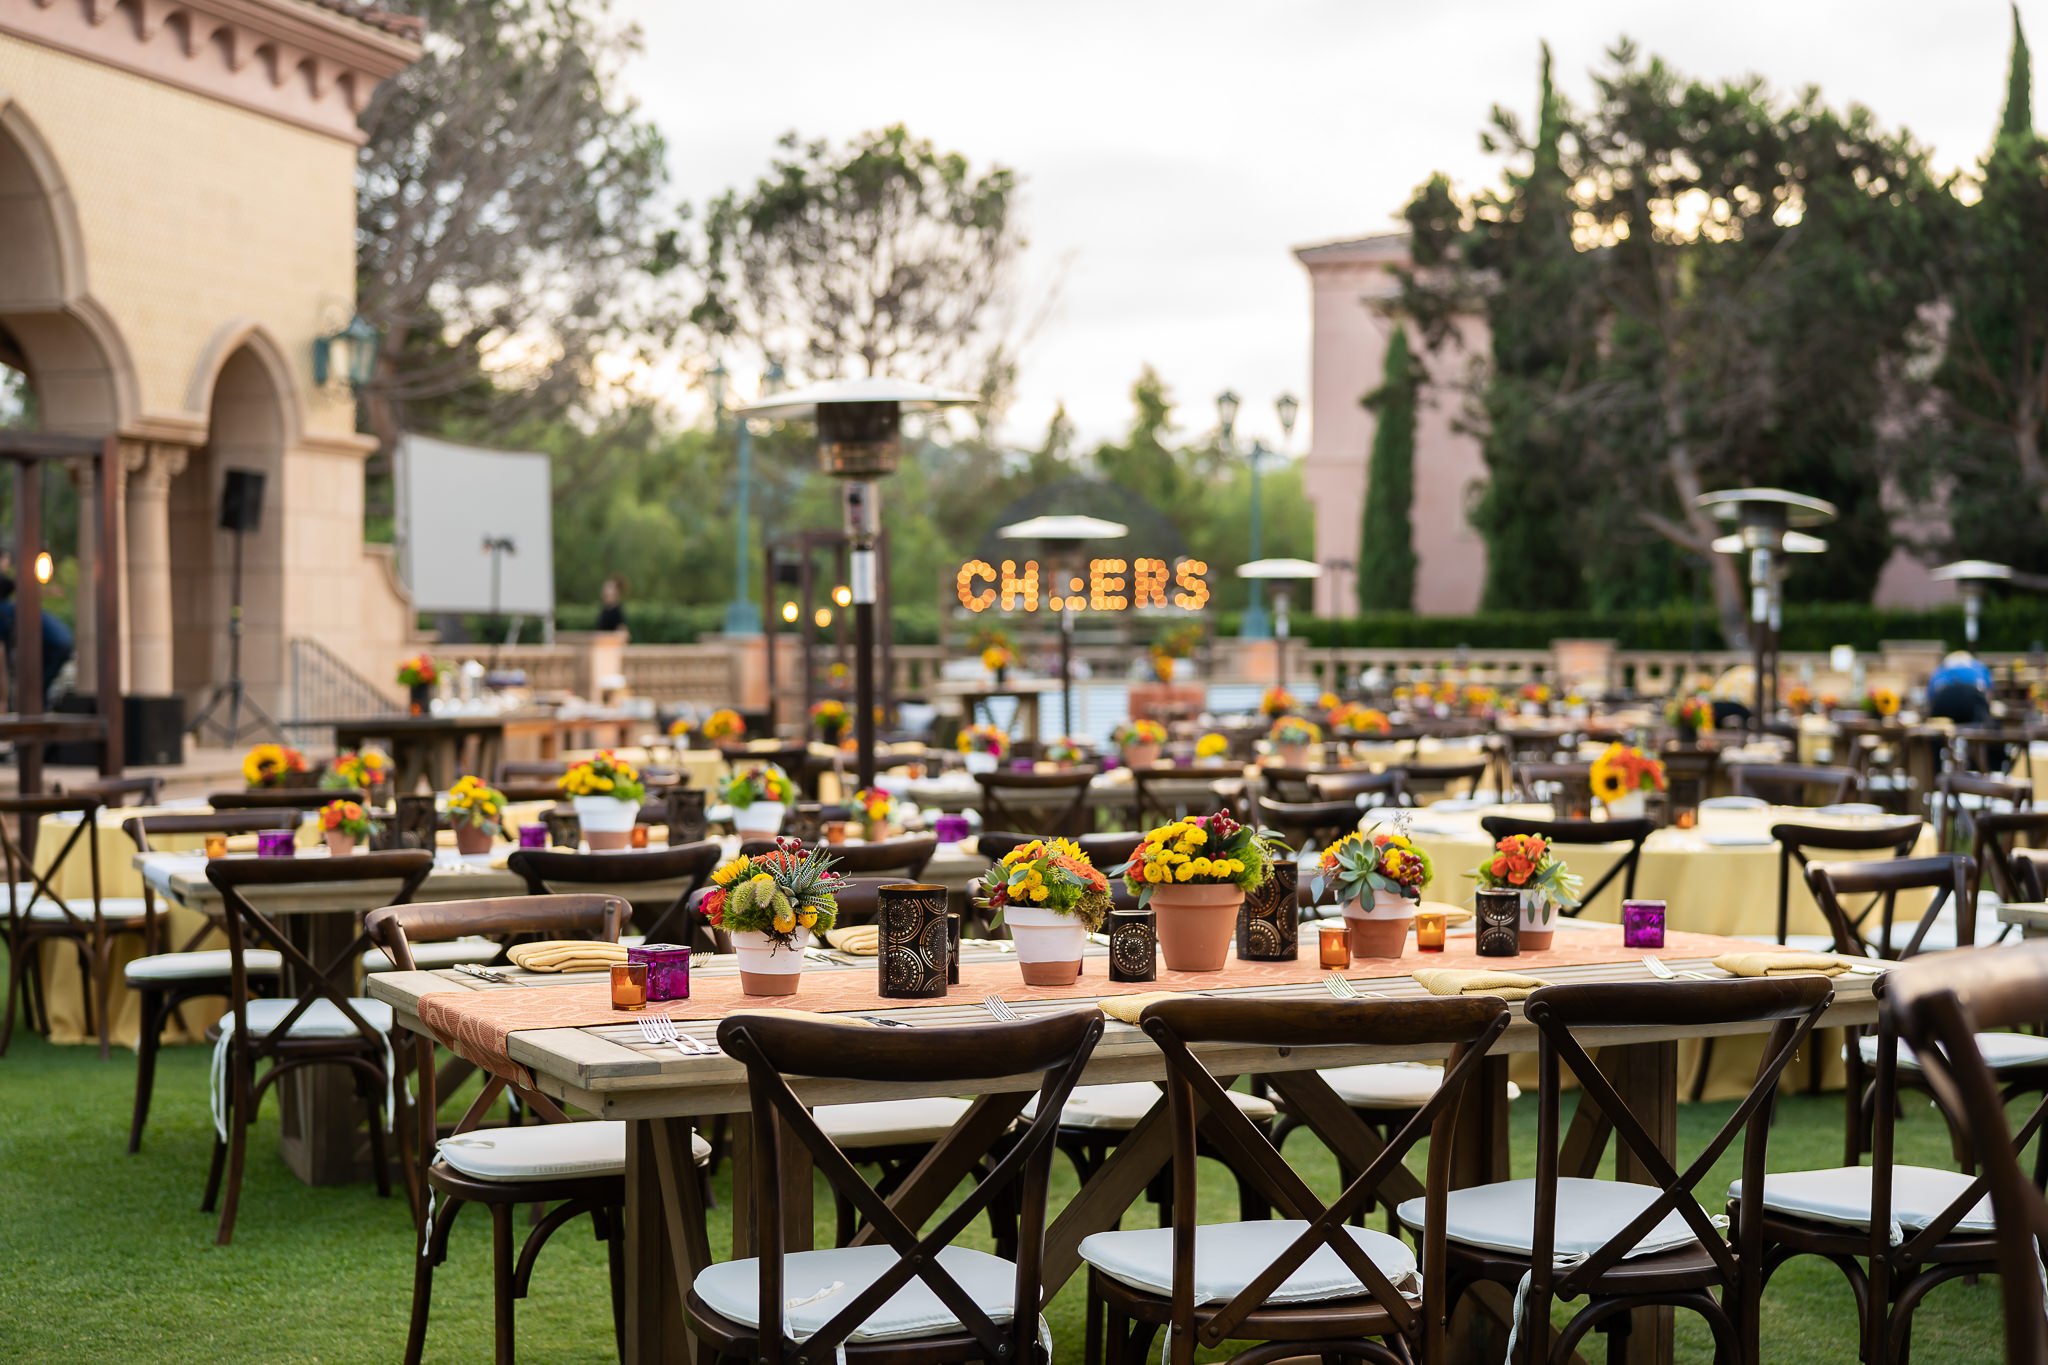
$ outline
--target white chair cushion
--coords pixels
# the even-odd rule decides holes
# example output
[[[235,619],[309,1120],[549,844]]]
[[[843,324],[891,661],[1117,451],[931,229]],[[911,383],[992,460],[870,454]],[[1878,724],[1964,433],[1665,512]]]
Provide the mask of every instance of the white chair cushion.
[[[486,1129],[452,1136],[437,1143],[438,1157],[449,1167],[472,1178],[490,1181],[512,1181],[623,1175],[626,1161],[626,1123],[601,1120]],[[692,1133],[692,1159],[698,1166],[708,1163],[711,1145],[700,1135]]]
[[[1859,1166],[1766,1174],[1762,1205],[1771,1212],[1849,1227],[1868,1227],[1872,1197],[1872,1168]],[[1893,1222],[1899,1229],[1926,1227],[1969,1187],[1973,1178],[1955,1171],[1897,1164],[1892,1169]],[[1962,1231],[1989,1232],[1994,1227],[1988,1193],[1956,1225]],[[1740,1199],[1743,1181],[1730,1184],[1729,1199]]]
[[[1367,1064],[1326,1069],[1318,1073],[1344,1104],[1356,1108],[1417,1109],[1429,1100],[1440,1087],[1443,1073],[1441,1065],[1423,1062]],[[1520,1098],[1520,1088],[1511,1082],[1508,1088],[1509,1100]]]
[[[935,1097],[819,1106],[813,1113],[819,1126],[842,1150],[937,1142],[944,1138],[966,1113],[971,1103],[963,1098]]]
[[[337,1038],[362,1035],[355,1023],[330,1000],[315,1000],[292,1025],[288,1036],[296,1038]],[[288,999],[253,999],[247,1003],[246,1014],[251,1034],[267,1037],[297,1003]],[[349,997],[349,1005],[374,1029],[387,1034],[394,1024],[390,1005],[367,998]],[[223,1038],[234,1031],[236,1023],[233,1011],[222,1014],[219,1024]]]
[[[1659,1187],[1601,1179],[1563,1178],[1558,1182],[1554,1244],[1559,1259],[1586,1256],[1604,1245],[1664,1192]],[[1536,1182],[1531,1178],[1454,1190],[1447,1195],[1445,1232],[1448,1240],[1479,1248],[1526,1255],[1531,1253]],[[1697,1240],[1691,1225],[1674,1209],[1643,1236],[1627,1254],[1631,1259],[1694,1244]],[[1421,1229],[1426,1200],[1419,1196],[1401,1204],[1395,1213],[1406,1226]]]
[[[1304,1220],[1273,1220],[1197,1226],[1196,1232],[1194,1300],[1198,1305],[1225,1301],[1235,1297],[1309,1226]],[[1105,1275],[1134,1288],[1165,1297],[1172,1293],[1172,1228],[1100,1232],[1085,1238],[1078,1248],[1081,1258]],[[1322,1245],[1267,1298],[1269,1303],[1298,1303],[1359,1296],[1367,1291],[1361,1281],[1329,1245]],[[1408,1290],[1419,1268],[1415,1254],[1405,1242],[1378,1231],[1348,1226],[1344,1229],[1397,1289]]]
[[[1140,1081],[1078,1087],[1072,1091],[1061,1113],[1060,1125],[1065,1128],[1125,1131],[1132,1129],[1155,1104],[1163,1101],[1163,1091],[1155,1083]],[[1233,1090],[1230,1095],[1240,1111],[1255,1122],[1272,1119],[1278,1112],[1270,1100]],[[1026,1105],[1022,1118],[1027,1122],[1036,1116],[1036,1098]]]
[[[2048,1038],[2018,1033],[1982,1033],[1974,1036],[1979,1050],[1988,1066],[1995,1072],[2003,1069],[2048,1064]],[[1875,1066],[1879,1041],[1875,1035],[1864,1035],[1857,1043],[1864,1064]],[[1899,1046],[1898,1060],[1901,1071],[1917,1071],[1921,1069],[1912,1048],[1902,1041]]]
[[[867,1287],[898,1262],[898,1253],[887,1247],[865,1246],[789,1253],[783,1261],[784,1327],[799,1340],[812,1336]],[[960,1330],[956,1316],[921,1280],[912,1280],[880,1306],[848,1339],[855,1342],[911,1339]],[[937,1259],[993,1322],[1003,1325],[1012,1319],[1016,1269],[1012,1262],[981,1252],[950,1245],[937,1253]],[[710,1265],[697,1276],[692,1287],[707,1307],[732,1322],[759,1328],[757,1259],[747,1258]]]
[[[130,984],[145,985],[229,977],[231,968],[229,950],[219,949],[150,955],[131,960],[124,968],[125,978]],[[244,952],[245,971],[252,975],[275,976],[281,972],[281,953],[275,950],[251,949]]]
[[[494,960],[501,951],[499,945],[488,939],[471,936],[448,941],[410,944],[416,968],[420,970],[436,970],[463,964],[481,964]],[[362,955],[362,966],[366,972],[386,972],[394,970],[391,958],[380,948],[373,948]]]
[[[1952,950],[1960,946],[1953,909],[1946,910],[1930,925],[1918,952],[1929,953]],[[1996,943],[2012,928],[1999,920],[1995,907],[1980,903],[1975,919],[1973,947],[1983,947]],[[1893,924],[1891,941],[1895,951],[1903,951],[1917,928],[1917,922],[1902,917]],[[1866,933],[1866,938],[1874,944],[1880,929],[1873,920]],[[1983,902],[1990,902],[1989,896],[1980,898]]]
[[[26,919],[37,923],[92,922],[93,904],[89,895],[74,896],[68,900],[69,912],[47,896],[40,897],[33,905],[27,905],[28,892],[24,891],[13,904],[26,907]],[[101,902],[101,915],[106,922],[142,920],[147,913],[142,898],[104,897]]]

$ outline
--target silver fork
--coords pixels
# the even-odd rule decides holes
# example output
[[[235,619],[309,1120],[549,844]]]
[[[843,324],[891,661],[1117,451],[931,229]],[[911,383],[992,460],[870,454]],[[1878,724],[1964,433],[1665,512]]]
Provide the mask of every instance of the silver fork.
[[[641,1016],[637,1021],[645,1041],[652,1045],[670,1044],[676,1047],[679,1052],[686,1056],[710,1055],[711,1050],[698,1040],[693,1037],[680,1034],[673,1020],[664,1015]]]
[[[1356,999],[1361,997],[1348,979],[1337,973],[1332,972],[1326,975],[1323,983],[1329,994],[1338,999]]]
[[[1005,1001],[998,995],[991,993],[984,996],[982,1004],[995,1020],[1001,1022],[1021,1022],[1021,1016]]]

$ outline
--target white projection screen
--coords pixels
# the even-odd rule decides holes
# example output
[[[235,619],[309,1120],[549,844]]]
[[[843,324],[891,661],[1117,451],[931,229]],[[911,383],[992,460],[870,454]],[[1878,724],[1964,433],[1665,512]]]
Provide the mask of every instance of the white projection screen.
[[[418,611],[429,613],[482,613],[551,618],[554,612],[551,463],[547,454],[490,450],[409,434],[400,439],[396,471],[396,531],[402,576]],[[513,550],[495,556],[484,549],[489,540],[511,541]],[[493,558],[498,559],[500,577],[495,607],[492,596]]]

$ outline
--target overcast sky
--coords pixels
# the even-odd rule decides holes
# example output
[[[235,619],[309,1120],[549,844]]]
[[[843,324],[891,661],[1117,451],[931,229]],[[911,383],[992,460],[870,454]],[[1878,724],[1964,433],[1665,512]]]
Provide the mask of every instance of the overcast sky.
[[[1026,311],[1058,280],[1053,309],[1022,358],[1019,398],[1004,434],[1034,444],[1055,404],[1063,400],[1086,438],[1115,434],[1128,422],[1130,381],[1149,362],[1168,380],[1186,429],[1214,424],[1213,395],[1229,386],[1244,397],[1243,433],[1276,436],[1272,398],[1308,386],[1307,280],[1292,247],[1386,230],[1413,186],[1439,168],[1466,184],[1494,173],[1476,138],[1492,104],[1533,110],[1539,42],[1549,41],[1567,97],[1589,93],[1588,70],[1623,33],[1690,75],[1719,78],[1757,72],[1782,91],[1816,83],[1833,103],[1862,102],[1933,147],[1942,166],[1971,163],[1987,145],[2002,103],[2011,23],[2005,0],[1651,0],[1234,0],[754,0],[742,4],[623,0],[647,40],[630,84],[668,139],[674,195],[694,203],[755,179],[785,130],[837,140],[895,121],[976,163],[1006,163],[1023,177]],[[2048,0],[2022,0],[2037,50],[2048,44]]]

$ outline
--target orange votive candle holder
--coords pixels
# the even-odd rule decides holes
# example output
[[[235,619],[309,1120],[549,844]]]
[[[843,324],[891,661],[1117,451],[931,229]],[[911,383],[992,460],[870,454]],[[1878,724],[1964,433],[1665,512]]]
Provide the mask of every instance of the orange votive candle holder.
[[[610,969],[611,1002],[614,1009],[637,1010],[645,1007],[647,1000],[647,980],[648,964],[641,962],[613,964]]]
[[[1445,911],[1421,909],[1417,911],[1414,920],[1414,928],[1418,950],[1425,952],[1444,952],[1447,928],[1447,915]]]
[[[1342,926],[1324,925],[1319,929],[1319,944],[1320,966],[1327,968],[1343,968],[1349,966],[1351,959],[1347,930]]]
[[[209,859],[217,859],[226,857],[228,852],[228,843],[226,834],[209,834],[204,837],[204,848],[205,856]]]

